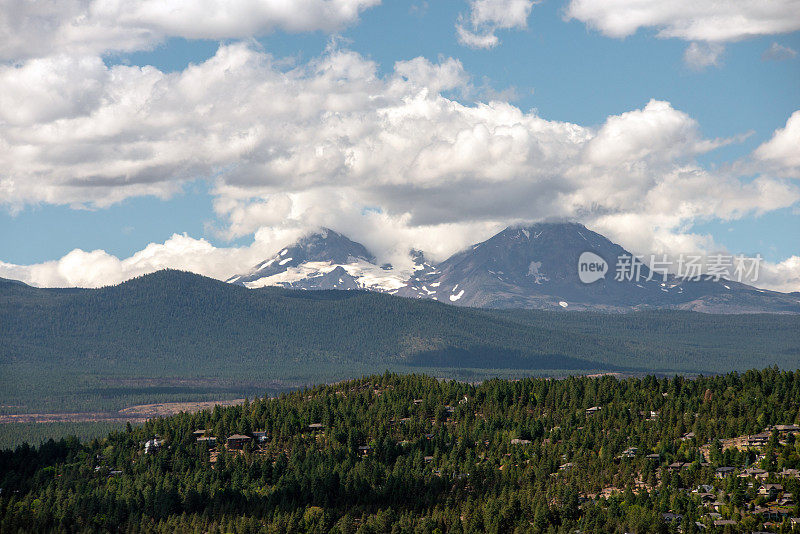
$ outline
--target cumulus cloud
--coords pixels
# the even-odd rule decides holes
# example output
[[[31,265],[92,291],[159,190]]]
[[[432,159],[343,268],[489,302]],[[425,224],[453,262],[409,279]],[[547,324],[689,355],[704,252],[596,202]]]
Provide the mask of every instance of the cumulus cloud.
[[[26,0],[4,0],[0,5],[0,59],[18,60],[24,58],[50,55],[56,51],[91,55],[108,51],[129,51],[149,48],[169,37],[183,37],[189,39],[212,39],[243,38],[265,34],[277,28],[292,32],[321,30],[331,32],[355,22],[363,10],[379,4],[380,0],[246,0],[212,0],[201,2],[186,0],[146,0],[132,3],[118,0],[45,0],[33,2]]]
[[[800,5],[794,0],[773,0],[766,2],[753,2],[749,0],[734,0],[723,2],[712,0],[677,0],[670,2],[655,0],[614,0],[599,2],[592,0],[571,0],[566,11],[567,17],[579,20],[611,37],[623,38],[633,34],[640,28],[655,28],[659,37],[678,38],[689,41],[730,42],[756,36],[785,33],[800,30]]]
[[[778,291],[787,292],[795,292],[800,291],[800,256],[791,256],[783,261],[776,263],[767,263],[763,264],[759,274],[758,286]]]
[[[44,285],[102,285],[163,267],[184,268],[223,279],[248,268],[305,231],[322,225],[334,228],[369,246],[384,261],[400,262],[410,247],[420,248],[438,259],[491,235],[506,224],[556,217],[580,219],[638,253],[708,248],[709,241],[688,231],[692,221],[707,218],[732,219],[794,205],[800,198],[798,187],[780,176],[761,176],[745,181],[731,170],[708,170],[697,162],[698,156],[737,140],[705,138],[695,120],[669,103],[655,100],[628,112],[608,117],[598,128],[550,120],[502,101],[466,103],[444,96],[443,92],[470,93],[469,77],[457,60],[443,58],[436,63],[420,58],[397,63],[389,75],[379,76],[377,65],[352,51],[333,49],[321,57],[290,68],[255,47],[239,43],[221,46],[213,58],[178,72],[164,73],[152,67],[107,66],[95,57],[67,58],[54,55],[0,68],[0,81],[14,89],[0,94],[0,202],[11,207],[36,203],[79,204],[102,207],[131,196],[152,195],[167,197],[189,180],[204,178],[212,182],[215,213],[225,225],[215,230],[227,238],[254,235],[252,247],[216,248],[206,241],[179,235],[122,260],[100,251],[76,251],[58,261],[29,267],[4,264],[0,274]],[[756,153],[760,161],[794,165],[790,142],[795,133],[795,117]],[[30,96],[13,83],[28,76],[42,80]],[[69,91],[79,77],[84,90]]]
[[[762,55],[762,60],[767,61],[782,61],[792,59],[797,56],[797,51],[787,46],[783,46],[776,42],[774,42],[766,49]]]
[[[754,157],[759,163],[761,168],[766,168],[779,175],[789,177],[800,178],[800,109],[789,117],[784,128],[777,129],[770,140],[759,146],[754,152]]]
[[[251,247],[243,248],[216,248],[204,239],[195,239],[184,235],[176,234],[162,244],[151,243],[144,249],[125,259],[120,259],[102,250],[86,251],[75,249],[58,260],[27,266],[14,265],[0,261],[0,277],[17,279],[30,284],[45,287],[98,287],[119,283],[133,277],[168,268],[187,270],[222,279],[230,272],[231,266],[251,265],[259,257],[266,254],[258,242]]]
[[[456,25],[456,30],[459,43],[468,47],[488,49],[497,46],[500,42],[496,34],[496,30],[517,29],[523,29],[527,27],[527,20],[536,1],[532,0],[469,0],[470,11],[468,16],[461,15]]]
[[[700,69],[717,64],[725,43],[739,41],[747,38],[792,32],[800,29],[800,3],[794,0],[772,0],[768,2],[753,2],[749,0],[734,0],[723,2],[712,0],[678,0],[667,2],[656,0],[614,0],[599,2],[592,0],[571,0],[566,10],[566,19],[576,19],[610,37],[624,38],[633,34],[642,27],[655,29],[659,38],[676,38],[692,42],[684,53],[684,59],[691,68]]]

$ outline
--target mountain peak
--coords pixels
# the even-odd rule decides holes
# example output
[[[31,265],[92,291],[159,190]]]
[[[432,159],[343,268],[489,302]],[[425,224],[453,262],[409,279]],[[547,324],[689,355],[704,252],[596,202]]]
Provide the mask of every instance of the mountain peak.
[[[330,261],[334,263],[345,263],[351,258],[358,258],[363,259],[371,263],[375,263],[375,257],[361,244],[353,241],[344,235],[329,228],[323,227],[317,231],[306,235],[289,248],[290,252],[299,249],[304,253],[306,261]]]
[[[280,250],[273,256],[254,266],[248,274],[231,277],[228,282],[251,287],[267,285],[279,285],[287,287],[301,287],[305,289],[315,289],[342,288],[351,289],[356,283],[351,280],[347,281],[344,275],[340,281],[339,271],[329,277],[330,272],[340,266],[346,265],[363,270],[381,269],[375,265],[376,259],[363,245],[330,228],[323,227],[316,231],[306,234],[293,244]],[[298,281],[314,279],[307,284],[295,285]],[[328,278],[332,280],[329,285]]]
[[[591,234],[600,235],[593,232],[580,223],[569,221],[559,222],[549,221],[526,224],[518,224],[509,226],[495,236],[510,237],[524,236],[527,240],[533,238],[533,236],[548,233],[561,235],[570,234],[576,235],[581,234]]]

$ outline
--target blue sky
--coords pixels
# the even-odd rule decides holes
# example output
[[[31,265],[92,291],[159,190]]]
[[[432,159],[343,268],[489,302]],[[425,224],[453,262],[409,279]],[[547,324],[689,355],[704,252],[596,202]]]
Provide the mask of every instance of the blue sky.
[[[103,85],[76,89],[48,116],[49,99],[28,114],[0,118],[0,132],[15,149],[35,147],[26,168],[0,170],[0,201],[0,261],[10,265],[5,274],[41,284],[72,285],[63,275],[36,280],[31,266],[56,262],[75,249],[98,250],[123,261],[151,244],[164,244],[176,233],[231,253],[230,271],[318,222],[349,230],[375,223],[375,232],[353,237],[375,242],[381,223],[391,229],[391,246],[435,244],[414,241],[417,231],[445,237],[450,228],[454,248],[486,236],[503,223],[557,216],[582,220],[639,253],[658,248],[724,248],[732,252],[759,253],[775,265],[800,255],[800,214],[796,157],[780,138],[776,155],[759,159],[753,155],[783,129],[791,143],[787,121],[800,107],[800,31],[782,23],[780,13],[760,25],[760,36],[746,28],[721,38],[713,24],[715,3],[697,11],[691,35],[679,12],[669,20],[655,18],[622,38],[607,24],[609,13],[592,13],[568,20],[566,13],[579,13],[577,2],[510,0],[353,2],[358,18],[346,13],[338,23],[263,14],[260,28],[241,20],[217,29],[212,21],[193,29],[189,22],[145,18],[147,31],[110,28],[108,42],[51,43],[31,52],[7,46],[2,81],[13,95],[26,67],[34,72],[18,86],[43,88],[62,72],[48,77],[32,66],[100,58],[103,64],[86,67]],[[652,136],[656,151],[670,152],[669,160],[646,152],[611,169],[610,159],[569,168],[582,149],[567,148],[537,184],[527,177],[535,158],[503,175],[502,183],[516,203],[521,195],[530,195],[530,210],[491,211],[487,205],[418,207],[420,194],[446,194],[447,187],[483,189],[481,178],[434,168],[435,186],[391,168],[392,186],[372,184],[354,172],[321,166],[311,172],[314,186],[298,186],[291,175],[274,174],[264,161],[246,172],[247,186],[225,174],[242,166],[236,158],[208,164],[200,152],[172,164],[153,163],[146,178],[129,171],[113,174],[110,163],[81,141],[72,162],[73,145],[50,138],[40,146],[19,132],[56,128],[56,120],[81,120],[81,127],[98,128],[104,98],[138,88],[109,75],[117,66],[152,67],[162,76],[184,76],[191,65],[208,65],[223,48],[246,46],[249,61],[271,57],[270,75],[302,68],[309,85],[317,64],[343,53],[355,53],[360,68],[372,61],[378,81],[369,90],[391,92],[396,63],[425,57],[425,71],[457,60],[457,79],[438,92],[449,101],[471,109],[492,99],[549,122],[575,124],[588,138],[611,127],[613,118],[643,110],[651,100],[668,103],[663,147],[660,129],[641,132],[641,123],[613,135]],[[663,176],[678,172],[703,174],[707,210],[696,207],[675,218],[692,194],[687,188],[675,193],[674,211],[654,198],[662,191],[683,186],[659,184]],[[133,150],[131,138],[154,142],[141,153],[188,150],[176,138],[148,139],[148,135],[123,123],[118,134],[103,134],[98,153]],[[477,34],[495,35],[500,42],[491,48],[473,48],[458,41],[457,23]],[[268,116],[258,124],[225,124],[225,133],[286,128],[286,119]],[[588,192],[558,185],[561,174],[590,183],[598,172],[609,174]],[[713,50],[706,66],[694,64],[685,56],[692,43]],[[526,2],[530,15],[510,21],[499,16]],[[323,210],[326,190],[344,196],[337,209]],[[358,221],[364,206],[373,206],[382,220]],[[202,106],[231,105],[223,93],[209,96]],[[637,203],[657,203],[663,214],[652,214]],[[266,138],[258,141],[258,150],[269,151],[276,143]],[[713,150],[692,148],[716,140],[726,140]],[[236,222],[250,210],[261,223]],[[792,272],[774,285],[800,280],[800,272]],[[603,206],[605,186],[610,197],[620,196],[620,202]],[[185,127],[168,118],[172,128],[196,129],[189,116]],[[103,275],[101,270],[95,285],[127,274]],[[220,259],[205,273],[221,277]],[[407,97],[425,83],[410,79]],[[395,164],[391,158],[374,163],[378,169]],[[797,9],[787,2],[783,17],[791,17]],[[338,84],[359,84],[349,73]],[[180,266],[180,256],[170,257],[165,264]],[[75,15],[53,13],[56,22]],[[115,149],[115,135],[127,138]],[[71,167],[57,165],[65,156]],[[564,201],[562,208],[543,208]],[[291,208],[278,201],[286,196]]]

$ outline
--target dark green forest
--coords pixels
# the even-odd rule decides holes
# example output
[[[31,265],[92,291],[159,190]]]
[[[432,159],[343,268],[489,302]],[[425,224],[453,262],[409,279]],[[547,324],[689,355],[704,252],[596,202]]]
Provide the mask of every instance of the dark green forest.
[[[243,405],[157,419],[86,442],[68,439],[0,452],[0,532],[237,532],[314,533],[577,532],[791,532],[791,517],[800,517],[800,509],[790,495],[800,495],[800,435],[795,427],[780,426],[800,423],[800,371],[787,372],[775,368],[697,378],[658,378],[570,377],[563,379],[489,380],[479,385],[390,373],[253,400]],[[725,438],[763,433],[757,447],[724,447]],[[235,434],[246,436],[242,450],[227,446],[225,438]],[[197,440],[199,429],[218,440],[216,446]],[[145,453],[145,443],[155,438],[160,446]]]
[[[628,314],[490,310],[459,308],[428,300],[414,300],[367,292],[325,291],[306,292],[272,288],[250,290],[184,272],[163,271],[103,289],[39,289],[8,281],[0,281],[0,412],[115,410],[136,403],[213,400],[284,391],[314,383],[327,382],[389,370],[477,381],[492,377],[547,376],[615,372],[631,375],[712,374],[772,365],[795,370],[800,362],[800,315],[716,315],[671,311],[646,311]]]
[[[0,449],[13,448],[24,443],[37,446],[50,439],[57,440],[71,436],[87,441],[94,438],[105,437],[111,430],[118,430],[125,427],[125,422],[110,422],[84,421],[82,422],[49,422],[27,423],[6,423],[0,424]]]

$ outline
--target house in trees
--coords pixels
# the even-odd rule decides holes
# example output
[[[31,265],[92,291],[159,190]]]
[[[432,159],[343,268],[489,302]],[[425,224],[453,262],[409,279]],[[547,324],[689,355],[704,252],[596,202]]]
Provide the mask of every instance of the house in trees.
[[[144,450],[145,454],[151,454],[156,452],[163,445],[163,441],[156,438],[147,441],[144,446]]]
[[[672,513],[671,511],[667,513],[662,513],[662,517],[665,523],[679,523],[683,520],[683,516],[679,514]]]
[[[253,439],[249,436],[239,434],[235,434],[228,437],[226,443],[228,449],[235,449],[240,450],[244,448],[244,446]]]
[[[739,478],[744,478],[753,477],[760,480],[766,480],[768,476],[768,472],[762,469],[756,468],[748,468],[743,471],[739,474]]]
[[[788,478],[793,478],[800,479],[800,470],[796,469],[785,468],[777,474],[779,477]]]
[[[760,448],[765,446],[768,442],[771,436],[770,432],[763,432],[755,435],[748,436],[746,443],[746,447]]]
[[[783,491],[783,486],[780,484],[763,484],[759,489],[759,495],[768,497],[769,500],[775,500],[778,494]]]
[[[732,475],[735,471],[734,467],[727,466],[723,466],[716,469],[716,477],[719,479],[725,478]]]
[[[687,469],[691,466],[691,462],[685,462],[677,461],[668,465],[668,469],[673,472],[678,472],[682,470],[683,469]]]

